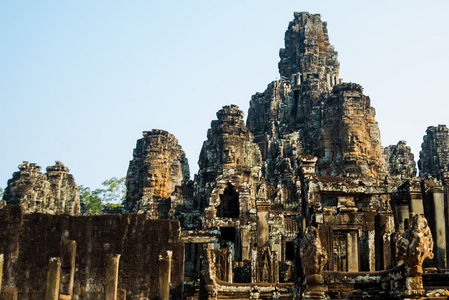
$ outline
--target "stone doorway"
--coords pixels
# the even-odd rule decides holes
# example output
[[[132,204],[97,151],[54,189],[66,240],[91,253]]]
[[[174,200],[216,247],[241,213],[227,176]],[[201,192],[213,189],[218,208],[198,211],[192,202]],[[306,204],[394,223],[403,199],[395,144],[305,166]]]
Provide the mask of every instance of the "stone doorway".
[[[353,272],[359,272],[358,242],[358,235],[357,231],[337,230],[333,232],[332,254],[332,265],[334,271]]]

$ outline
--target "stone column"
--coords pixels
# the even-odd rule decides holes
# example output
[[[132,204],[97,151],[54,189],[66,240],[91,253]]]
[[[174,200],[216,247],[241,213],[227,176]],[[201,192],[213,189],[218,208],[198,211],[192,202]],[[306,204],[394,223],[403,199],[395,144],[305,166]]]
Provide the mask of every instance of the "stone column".
[[[249,228],[245,227],[242,227],[241,231],[242,247],[242,260],[246,260],[250,259],[251,247],[250,236],[249,232]]]
[[[367,236],[368,250],[369,256],[368,261],[369,271],[375,271],[376,268],[375,263],[376,262],[375,255],[375,230],[371,230],[367,232]]]
[[[169,300],[170,290],[171,265],[172,255],[172,251],[167,250],[169,251],[162,251],[159,256],[159,299],[162,300]]]
[[[446,171],[441,173],[442,180],[444,187],[444,192],[445,212],[444,210],[446,226],[449,226],[449,171]],[[449,258],[448,260],[449,254],[449,241],[447,238],[446,243],[446,265],[446,269],[449,269]]]
[[[53,257],[49,260],[47,276],[46,291],[46,300],[58,300],[59,296],[60,279],[61,259],[58,257]]]
[[[279,282],[279,256],[277,251],[272,251],[271,263],[272,265],[272,277],[273,277],[271,282],[278,284]]]
[[[268,202],[264,202],[258,201],[257,206],[257,247],[261,247],[265,246],[269,239],[269,233],[268,216],[269,204]]]
[[[359,261],[358,240],[358,235],[357,231],[349,231],[347,234],[347,251],[348,267],[348,271],[351,272],[358,272],[359,270]]]
[[[435,210],[434,222],[435,226],[435,236],[433,237],[435,242],[435,255],[436,267],[442,269],[446,268],[447,263],[446,248],[446,235],[445,212],[445,206],[444,191],[439,187],[435,187],[437,188],[432,188],[432,197]]]
[[[76,241],[72,240],[63,241],[61,252],[61,258],[62,256],[61,265],[61,280],[60,293],[67,295],[72,296],[73,292],[73,288],[75,271],[76,246]]]
[[[258,267],[257,269],[258,261],[257,249],[255,246],[251,251],[251,283],[257,283],[258,281]]]
[[[227,276],[226,274],[227,280],[225,280],[231,283],[233,282],[233,264],[232,253],[232,249],[228,249],[226,256],[227,270]]]
[[[2,254],[0,254],[0,297],[1,295],[2,279],[3,271],[4,255]]]
[[[112,300],[116,300],[117,298],[118,275],[120,254],[115,254],[117,255],[109,255],[108,260],[106,278],[105,299]]]

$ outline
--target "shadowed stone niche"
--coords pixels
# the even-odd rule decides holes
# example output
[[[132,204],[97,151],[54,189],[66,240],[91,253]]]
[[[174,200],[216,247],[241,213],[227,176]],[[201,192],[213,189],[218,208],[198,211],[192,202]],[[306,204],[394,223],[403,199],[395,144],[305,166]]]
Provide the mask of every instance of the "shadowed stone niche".
[[[133,153],[133,160],[130,161],[126,181],[127,190],[125,210],[132,212],[145,209],[144,205],[150,205],[154,199],[169,198],[175,190],[176,187],[188,181],[190,176],[188,161],[185,154],[174,135],[162,130],[154,129],[151,131],[143,131],[143,138],[138,140]]]
[[[220,204],[217,208],[217,217],[236,218],[240,217],[239,216],[239,195],[238,193],[233,186],[229,183],[222,195],[220,195]]]
[[[252,249],[251,282],[254,283],[279,283],[279,262],[278,253],[275,251],[271,251],[269,246],[264,246],[262,247],[256,247]]]
[[[27,213],[38,212],[52,214],[62,214],[62,213],[74,215],[79,214],[80,210],[80,197],[78,191],[78,187],[74,180],[73,175],[69,174],[69,170],[61,161],[56,161],[55,165],[47,167],[47,174],[41,174],[41,167],[35,164],[24,161],[19,167],[20,171],[13,173],[13,177],[9,180],[3,198],[8,205],[22,205]]]

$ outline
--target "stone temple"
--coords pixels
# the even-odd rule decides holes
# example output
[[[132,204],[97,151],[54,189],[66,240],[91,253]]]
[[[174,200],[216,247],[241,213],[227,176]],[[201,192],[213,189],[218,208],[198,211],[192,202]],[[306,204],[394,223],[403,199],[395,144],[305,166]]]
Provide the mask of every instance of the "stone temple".
[[[120,213],[92,215],[80,213],[80,200],[74,180],[62,162],[47,168],[47,174],[40,173],[40,167],[24,161],[8,183],[0,211],[0,278],[2,299],[157,299],[449,299],[449,129],[444,125],[428,127],[418,162],[419,178],[413,154],[404,141],[382,148],[380,132],[370,100],[359,84],[343,82],[339,77],[337,53],[329,41],[327,25],[318,14],[295,13],[285,34],[285,48],[280,49],[279,80],[269,83],[265,91],[252,95],[247,116],[235,105],[223,106],[212,121],[198,159],[199,171],[191,181],[187,159],[176,137],[162,129],[146,130],[137,142],[126,176],[127,196]]]

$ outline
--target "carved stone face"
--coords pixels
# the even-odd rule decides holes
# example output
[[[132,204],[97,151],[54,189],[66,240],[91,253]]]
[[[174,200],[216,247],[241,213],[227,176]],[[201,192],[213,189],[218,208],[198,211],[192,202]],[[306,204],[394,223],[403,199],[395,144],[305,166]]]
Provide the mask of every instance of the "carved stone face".
[[[157,186],[160,182],[161,178],[160,179],[160,174],[156,171],[158,170],[150,170],[148,174],[146,180],[147,178],[147,187],[153,187]]]
[[[235,161],[235,147],[233,146],[225,146],[223,151],[223,155],[222,158],[223,163],[234,163]]]

